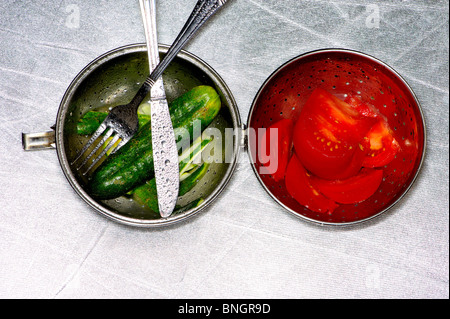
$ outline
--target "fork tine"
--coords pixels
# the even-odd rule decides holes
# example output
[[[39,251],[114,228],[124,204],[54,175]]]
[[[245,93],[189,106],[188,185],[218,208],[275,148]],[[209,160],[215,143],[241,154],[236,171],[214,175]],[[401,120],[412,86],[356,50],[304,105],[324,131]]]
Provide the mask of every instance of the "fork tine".
[[[98,150],[101,146],[105,144],[105,143],[108,139],[114,132],[114,130],[113,128],[109,128],[106,132],[106,133],[100,141],[101,142],[98,142],[96,146],[84,160],[78,167],[77,170],[80,170],[88,161]]]
[[[83,174],[84,175],[86,175],[95,165],[116,143],[119,139],[120,138],[119,134],[115,134],[112,140],[108,142],[106,146],[103,150],[100,155],[99,155],[93,160],[91,164]],[[112,132],[112,129],[111,130]]]
[[[130,139],[130,137],[126,138],[122,138],[122,139],[119,143],[114,149],[111,153],[112,154],[119,150],[119,149],[127,143]]]
[[[77,155],[77,157],[72,161],[71,165],[72,165],[79,160],[82,156],[93,143],[106,129],[107,127],[105,123],[102,123],[99,127],[94,133],[89,140],[82,149]]]

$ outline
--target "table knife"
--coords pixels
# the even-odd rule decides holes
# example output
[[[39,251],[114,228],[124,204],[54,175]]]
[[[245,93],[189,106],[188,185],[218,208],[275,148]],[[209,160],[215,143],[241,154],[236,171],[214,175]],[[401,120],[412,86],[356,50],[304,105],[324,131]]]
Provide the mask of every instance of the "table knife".
[[[179,173],[178,152],[168,106],[165,93],[163,81],[161,76],[153,86],[150,93],[152,141],[155,176],[159,209],[161,217],[166,218],[171,215],[175,207],[179,191]],[[155,0],[139,0],[140,4],[142,17],[144,24],[148,53],[150,72],[159,64],[159,54],[157,37],[156,18],[156,7]]]

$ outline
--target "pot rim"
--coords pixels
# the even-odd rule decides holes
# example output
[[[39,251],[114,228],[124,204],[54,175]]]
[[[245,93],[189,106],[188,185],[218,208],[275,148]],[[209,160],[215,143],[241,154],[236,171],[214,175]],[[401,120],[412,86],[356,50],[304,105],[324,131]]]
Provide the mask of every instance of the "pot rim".
[[[355,221],[339,223],[333,222],[327,222],[316,220],[298,213],[284,204],[277,198],[272,193],[264,183],[255,165],[255,160],[252,156],[252,152],[248,150],[249,161],[254,172],[258,180],[267,193],[280,205],[289,213],[305,221],[322,226],[330,226],[334,227],[351,226],[367,222],[383,214],[398,204],[406,195],[415,183],[421,171],[425,159],[427,143],[427,129],[423,110],[420,101],[410,85],[396,70],[386,63],[368,54],[356,50],[340,48],[325,48],[311,51],[301,54],[289,60],[274,70],[268,78],[263,82],[253,100],[247,119],[247,126],[248,128],[256,107],[256,103],[268,83],[283,69],[288,65],[297,61],[316,54],[333,53],[347,53],[365,58],[374,62],[384,67],[395,75],[406,87],[416,103],[420,115],[423,132],[423,148],[420,161],[414,176],[408,186],[398,198],[390,205],[378,213],[363,219]]]
[[[65,118],[70,101],[79,85],[99,66],[103,63],[119,56],[131,53],[140,52],[144,52],[148,49],[145,43],[136,43],[119,47],[111,50],[99,56],[82,69],[72,81],[66,90],[60,104],[57,115],[55,129],[56,147],[58,159],[65,176],[74,190],[85,202],[100,214],[110,219],[125,225],[150,228],[151,227],[163,227],[176,224],[194,216],[203,211],[213,203],[223,191],[229,182],[236,168],[240,152],[240,146],[238,142],[234,143],[234,147],[232,160],[224,176],[221,181],[215,189],[204,201],[202,205],[177,215],[159,219],[141,219],[124,216],[102,205],[89,196],[77,181],[70,167],[65,151],[63,134]],[[235,99],[226,83],[214,69],[204,61],[195,55],[185,50],[181,50],[177,57],[182,59],[192,64],[200,69],[208,75],[219,88],[224,97],[228,102],[233,124],[235,130],[242,127],[241,119]],[[163,44],[159,44],[159,49],[161,53],[166,53],[170,46]]]

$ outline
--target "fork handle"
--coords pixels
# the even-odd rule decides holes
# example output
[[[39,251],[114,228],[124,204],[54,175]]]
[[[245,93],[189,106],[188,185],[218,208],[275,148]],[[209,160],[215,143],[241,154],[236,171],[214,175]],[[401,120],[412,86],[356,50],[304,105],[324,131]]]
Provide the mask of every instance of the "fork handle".
[[[193,36],[204,23],[220,8],[229,0],[199,0],[189,18],[181,31],[164,57],[152,72],[148,78],[147,78],[130,103],[137,109],[148,93],[156,82],[162,75],[164,71],[184,46]]]

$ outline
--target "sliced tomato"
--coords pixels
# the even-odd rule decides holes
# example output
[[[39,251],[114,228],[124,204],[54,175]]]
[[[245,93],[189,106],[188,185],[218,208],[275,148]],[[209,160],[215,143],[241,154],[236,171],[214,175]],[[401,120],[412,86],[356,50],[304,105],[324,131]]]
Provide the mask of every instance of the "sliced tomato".
[[[312,186],[310,181],[311,177],[310,176],[302,165],[295,153],[291,158],[288,165],[286,173],[285,182],[287,190],[289,193],[298,203],[315,212],[322,213],[332,213],[338,206],[334,201],[327,198],[321,194]]]
[[[358,174],[362,168],[367,156],[367,149],[359,143],[354,152],[351,160],[348,165],[348,166],[338,173],[335,174],[335,179],[344,179]]]
[[[259,149],[259,158],[268,172],[276,182],[284,179],[286,169],[290,156],[292,148],[292,139],[294,124],[291,119],[282,119],[268,128],[263,135]]]
[[[304,105],[294,129],[293,143],[298,156],[305,168],[314,174],[325,179],[345,179],[358,173],[362,166],[363,159],[357,151],[364,146],[359,143],[377,120],[362,115],[348,104],[322,89],[316,89]]]
[[[359,174],[344,180],[338,180],[332,181],[321,179],[314,177],[311,178],[311,183],[315,189],[328,198],[342,204],[352,204],[361,202],[366,200],[376,192],[382,182],[383,174],[382,170],[363,168]]]
[[[352,95],[348,95],[344,101],[347,103],[360,114],[366,117],[374,118],[378,118],[383,117],[381,113],[372,105],[362,102],[362,101],[359,96]]]
[[[399,144],[394,137],[392,132],[387,122],[383,120],[379,120],[371,129],[367,134],[365,138],[363,144],[367,149],[367,154],[363,162],[363,166],[371,168],[385,166],[393,160],[400,149],[400,145]]]

